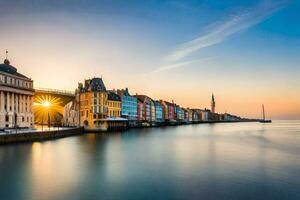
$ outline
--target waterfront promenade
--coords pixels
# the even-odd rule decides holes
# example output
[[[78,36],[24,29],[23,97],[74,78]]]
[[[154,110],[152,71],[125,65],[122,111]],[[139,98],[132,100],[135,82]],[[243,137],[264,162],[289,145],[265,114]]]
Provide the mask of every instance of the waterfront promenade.
[[[68,128],[64,127],[66,128],[55,128],[43,130],[35,130],[31,129],[25,130],[27,129],[20,130],[12,129],[8,131],[2,132],[0,132],[0,144],[5,144],[19,142],[31,142],[48,140],[55,139],[77,135],[82,134],[84,133],[84,129],[82,127],[78,128],[74,127],[72,128]]]

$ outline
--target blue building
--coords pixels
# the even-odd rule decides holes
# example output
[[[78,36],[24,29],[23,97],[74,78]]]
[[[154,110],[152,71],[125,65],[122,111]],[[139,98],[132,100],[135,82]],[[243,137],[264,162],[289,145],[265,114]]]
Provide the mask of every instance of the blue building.
[[[137,119],[137,108],[138,104],[137,97],[131,96],[128,91],[128,88],[120,90],[118,90],[117,93],[121,98],[122,103],[121,112],[121,116],[128,119],[130,125],[134,125],[136,123]]]
[[[164,117],[163,115],[164,111],[163,113],[163,108],[160,102],[158,101],[154,101],[155,107],[155,112],[156,122],[161,123],[159,122],[164,122]]]
[[[184,111],[180,106],[176,105],[175,110],[176,108],[176,119],[179,123],[180,122],[184,121]]]

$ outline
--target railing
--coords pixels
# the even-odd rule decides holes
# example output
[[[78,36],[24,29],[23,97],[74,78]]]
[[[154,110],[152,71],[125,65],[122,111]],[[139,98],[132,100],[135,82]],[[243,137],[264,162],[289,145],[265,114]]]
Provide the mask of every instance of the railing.
[[[64,95],[75,96],[75,92],[73,92],[65,90],[54,89],[44,88],[35,88],[36,93],[37,92],[46,93],[52,93]]]

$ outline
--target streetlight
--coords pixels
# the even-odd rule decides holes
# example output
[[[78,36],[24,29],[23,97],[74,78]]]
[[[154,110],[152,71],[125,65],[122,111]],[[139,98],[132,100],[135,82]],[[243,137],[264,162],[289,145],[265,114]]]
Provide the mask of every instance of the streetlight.
[[[48,125],[49,131],[50,129],[50,118],[49,109],[51,106],[51,102],[50,102],[46,100],[47,101],[42,102],[42,106],[46,108],[44,109],[47,109]]]

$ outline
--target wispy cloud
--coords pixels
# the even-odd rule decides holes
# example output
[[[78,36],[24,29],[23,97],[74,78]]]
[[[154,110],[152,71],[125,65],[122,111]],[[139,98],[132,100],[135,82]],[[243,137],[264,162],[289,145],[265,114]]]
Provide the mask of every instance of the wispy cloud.
[[[150,73],[155,73],[164,71],[173,69],[182,67],[193,64],[197,64],[202,63],[206,61],[210,60],[214,57],[205,57],[207,58],[203,58],[194,60],[187,61],[171,64],[158,67],[157,69],[149,73],[152,74]]]
[[[211,30],[205,34],[201,35],[197,38],[188,42],[182,44],[170,54],[166,59],[170,62],[174,62],[184,58],[194,52],[199,50],[222,42],[234,34],[247,29],[259,23],[268,17],[273,13],[286,5],[290,0],[285,0],[275,1],[265,0],[260,4],[256,7],[244,11],[226,20],[221,21],[215,24]],[[184,63],[172,64],[168,69],[177,68],[173,66],[180,66]]]

